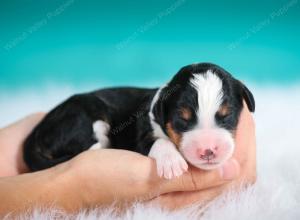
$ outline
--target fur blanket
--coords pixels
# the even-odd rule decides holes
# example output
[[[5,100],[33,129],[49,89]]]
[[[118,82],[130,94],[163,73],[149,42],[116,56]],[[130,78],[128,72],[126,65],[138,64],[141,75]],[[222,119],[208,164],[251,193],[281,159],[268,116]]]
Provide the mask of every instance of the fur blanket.
[[[56,210],[46,210],[36,209],[33,214],[20,216],[20,219],[52,219],[63,215],[65,218],[76,219],[142,219],[146,220],[161,219],[201,219],[205,220],[242,219],[260,219],[264,220],[269,219],[300,219],[300,159],[298,158],[300,154],[300,144],[297,136],[300,135],[300,87],[286,88],[282,88],[259,88],[253,89],[257,104],[257,111],[255,114],[257,129],[258,178],[256,184],[238,192],[231,192],[218,198],[206,207],[201,209],[196,206],[191,207],[187,209],[171,213],[156,207],[144,206],[140,204],[136,204],[131,208],[122,216],[116,216],[112,208],[104,210],[100,209],[87,212],[83,211],[77,215],[72,216],[68,216],[61,212]],[[9,94],[1,93],[0,98],[0,127],[21,117],[31,112],[48,109],[75,91],[71,89],[54,88],[40,93],[28,92]],[[21,111],[18,107],[22,106]]]

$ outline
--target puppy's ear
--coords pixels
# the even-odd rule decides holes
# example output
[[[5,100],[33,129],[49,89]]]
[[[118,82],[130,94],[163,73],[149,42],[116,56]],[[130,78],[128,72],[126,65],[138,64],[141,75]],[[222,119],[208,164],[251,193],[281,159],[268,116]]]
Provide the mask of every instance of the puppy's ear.
[[[239,82],[241,89],[242,87],[242,95],[244,99],[245,100],[247,105],[250,112],[254,112],[255,110],[255,102],[253,94],[251,92],[242,82],[238,81],[238,84]]]

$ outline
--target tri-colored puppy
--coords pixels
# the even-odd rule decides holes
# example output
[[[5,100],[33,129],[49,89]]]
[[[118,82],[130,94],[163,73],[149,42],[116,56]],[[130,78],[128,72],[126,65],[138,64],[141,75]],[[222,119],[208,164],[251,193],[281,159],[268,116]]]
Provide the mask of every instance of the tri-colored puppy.
[[[102,89],[89,93],[74,95],[48,113],[44,119],[39,123],[26,140],[24,144],[24,158],[29,168],[33,171],[47,168],[70,159],[83,151],[90,149],[113,148],[131,150],[151,157],[156,159],[158,175],[167,178],[181,175],[188,167],[187,162],[201,169],[213,169],[223,164],[232,154],[234,150],[234,135],[240,113],[243,107],[243,99],[245,100],[250,111],[255,112],[255,102],[253,96],[246,86],[231,76],[227,71],[216,65],[208,63],[200,63],[185,66],[164,86],[155,89],[135,88],[129,87]]]

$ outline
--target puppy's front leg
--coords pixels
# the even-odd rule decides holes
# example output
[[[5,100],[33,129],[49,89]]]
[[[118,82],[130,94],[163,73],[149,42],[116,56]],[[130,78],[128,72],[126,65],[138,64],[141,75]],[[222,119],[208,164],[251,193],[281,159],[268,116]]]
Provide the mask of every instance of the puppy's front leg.
[[[183,174],[183,172],[187,171],[188,167],[187,163],[180,153],[178,151],[175,146],[171,141],[164,139],[157,139],[152,146],[148,156],[153,158],[156,160],[157,168],[158,175],[161,177],[163,176],[167,179],[171,179],[171,178],[179,176]]]

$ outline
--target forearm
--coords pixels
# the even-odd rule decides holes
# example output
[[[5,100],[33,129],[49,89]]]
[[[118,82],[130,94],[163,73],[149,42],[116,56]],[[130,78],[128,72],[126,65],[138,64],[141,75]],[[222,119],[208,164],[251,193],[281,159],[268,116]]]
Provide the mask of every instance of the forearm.
[[[128,172],[124,172],[121,167],[125,165],[117,163],[107,166],[99,166],[96,170],[93,163],[88,161],[93,160],[89,151],[69,161],[49,169],[33,173],[24,174],[12,177],[0,178],[0,196],[1,200],[0,213],[0,217],[9,213],[18,214],[26,210],[30,210],[37,207],[53,207],[62,209],[68,212],[75,212],[84,209],[93,208],[97,206],[107,206],[113,204],[122,206],[137,201],[146,200],[158,195],[160,180],[156,174],[156,170],[152,169],[154,166],[154,161],[149,158],[144,157],[135,161],[140,166],[136,166]],[[99,158],[103,159],[110,155],[110,150],[106,156],[106,151],[99,151]],[[142,169],[144,172],[137,171]]]
[[[83,202],[80,198],[80,188],[77,186],[78,182],[73,180],[74,175],[71,171],[67,163],[54,168],[34,173],[25,174],[13,177],[1,178],[0,181],[0,196],[1,200],[0,213],[0,217],[9,213],[17,214],[35,207],[57,207],[69,211],[73,211],[77,210],[81,207]]]

